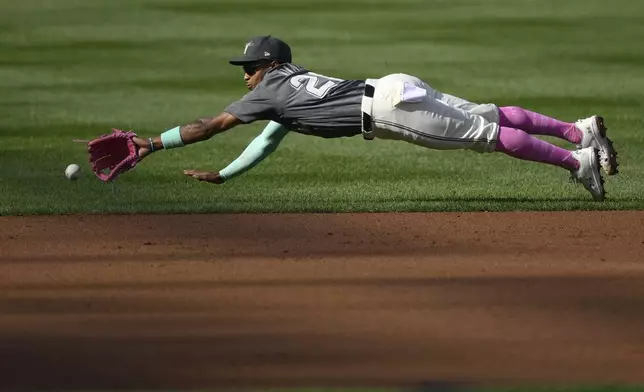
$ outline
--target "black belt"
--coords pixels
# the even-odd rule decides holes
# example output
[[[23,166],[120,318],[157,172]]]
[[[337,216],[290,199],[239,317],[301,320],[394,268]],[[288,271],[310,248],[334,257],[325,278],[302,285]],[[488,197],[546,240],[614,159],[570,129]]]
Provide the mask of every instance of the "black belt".
[[[372,130],[372,117],[369,113],[362,112],[362,126],[364,131],[370,133]],[[364,96],[371,98],[375,97],[374,96],[375,91],[375,87],[371,85],[365,83]]]

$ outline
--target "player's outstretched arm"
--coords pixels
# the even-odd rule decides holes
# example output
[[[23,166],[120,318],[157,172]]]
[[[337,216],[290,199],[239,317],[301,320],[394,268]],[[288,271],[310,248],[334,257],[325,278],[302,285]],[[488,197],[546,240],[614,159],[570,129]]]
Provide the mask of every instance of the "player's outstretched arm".
[[[185,170],[184,174],[200,181],[211,182],[211,183],[220,184],[249,170],[258,164],[275,150],[288,132],[288,130],[280,124],[272,121],[265,127],[262,133],[253,140],[238,158],[218,173],[193,170]]]
[[[139,148],[139,160],[153,152],[159,150],[179,147],[207,140],[215,135],[228,130],[242,123],[238,118],[226,112],[217,115],[219,116],[203,118],[192,123],[176,127],[165,132],[159,136],[146,139],[137,137],[133,139]]]

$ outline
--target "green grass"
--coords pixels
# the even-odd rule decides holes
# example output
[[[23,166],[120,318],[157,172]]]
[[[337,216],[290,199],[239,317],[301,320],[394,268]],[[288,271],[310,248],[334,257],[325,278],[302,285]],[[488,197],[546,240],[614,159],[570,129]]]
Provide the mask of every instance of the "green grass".
[[[644,1],[614,0],[609,7],[603,0],[432,0],[319,0],[315,1],[201,0],[98,0],[0,1],[0,215],[70,213],[317,211],[432,211],[626,209],[644,209],[644,51]],[[291,44],[296,62],[321,73],[344,78],[377,77],[396,72],[413,73],[443,91],[475,101],[521,106],[569,121],[596,113],[604,114],[621,157],[621,174],[607,179],[608,201],[595,204],[583,188],[567,183],[568,174],[560,169],[516,160],[497,154],[481,155],[468,151],[438,152],[394,141],[366,142],[360,138],[326,140],[295,134],[288,135],[277,151],[256,168],[222,186],[199,183],[180,174],[183,169],[219,170],[233,160],[262,128],[263,124],[241,127],[201,144],[155,154],[113,184],[103,184],[89,174],[83,145],[70,142],[75,138],[90,138],[110,131],[111,127],[131,129],[147,137],[203,116],[214,115],[245,93],[240,73],[225,60],[238,54],[249,37],[270,32]],[[66,181],[62,173],[69,163],[80,163],[86,175],[77,182]]]

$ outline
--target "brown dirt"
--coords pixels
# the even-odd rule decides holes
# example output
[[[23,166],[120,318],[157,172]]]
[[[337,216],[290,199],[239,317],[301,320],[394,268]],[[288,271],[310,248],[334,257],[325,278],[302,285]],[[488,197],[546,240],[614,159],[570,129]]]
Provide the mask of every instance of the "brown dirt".
[[[551,213],[226,215],[17,217],[0,217],[0,389],[130,389],[267,386],[414,386],[424,382],[503,384],[530,383],[644,383],[644,212],[571,212]]]

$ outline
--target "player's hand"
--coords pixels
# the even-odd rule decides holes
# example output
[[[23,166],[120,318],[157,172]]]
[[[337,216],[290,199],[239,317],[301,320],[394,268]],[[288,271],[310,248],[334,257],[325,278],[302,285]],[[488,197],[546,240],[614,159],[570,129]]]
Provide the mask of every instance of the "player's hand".
[[[150,144],[148,140],[139,137],[135,137],[131,140],[137,145],[138,149],[138,155],[139,159],[137,160],[141,161],[144,158],[152,153],[152,151],[150,148]]]
[[[220,175],[219,173],[193,170],[184,170],[184,175],[197,179],[197,180],[217,184],[222,184],[226,181]]]

